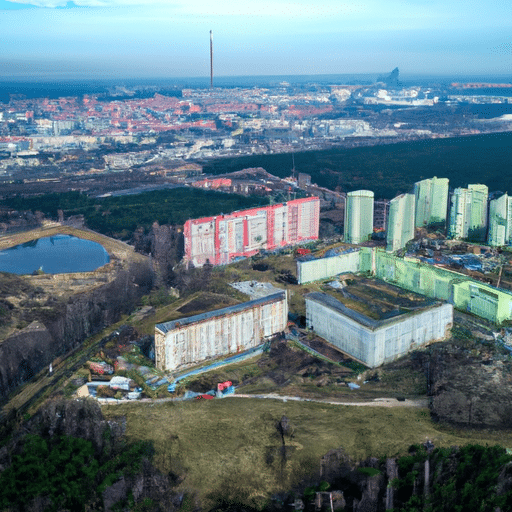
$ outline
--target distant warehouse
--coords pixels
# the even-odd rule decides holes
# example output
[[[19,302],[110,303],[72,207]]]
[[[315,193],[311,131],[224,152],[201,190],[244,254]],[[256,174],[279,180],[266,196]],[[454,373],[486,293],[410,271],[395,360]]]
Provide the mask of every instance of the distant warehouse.
[[[185,256],[185,262],[190,262],[197,267],[203,266],[207,261],[214,265],[227,264],[240,257],[249,257],[263,249],[269,250],[318,239],[320,201],[318,197],[309,197],[290,201],[284,203],[234,212],[226,215],[189,220],[184,224]]]
[[[243,351],[256,347],[272,336],[286,329],[288,312],[286,290],[265,297],[256,299],[240,304],[177,320],[155,325],[155,347],[156,367],[161,370],[173,370],[183,365],[199,362],[210,358]]]
[[[383,319],[376,319],[348,307],[334,297],[325,293],[314,292],[306,295],[306,317],[307,327],[312,329],[319,335],[349,355],[357,359],[367,366],[374,367],[393,360],[410,351],[430,342],[446,338],[453,321],[453,305],[432,301],[423,307]]]

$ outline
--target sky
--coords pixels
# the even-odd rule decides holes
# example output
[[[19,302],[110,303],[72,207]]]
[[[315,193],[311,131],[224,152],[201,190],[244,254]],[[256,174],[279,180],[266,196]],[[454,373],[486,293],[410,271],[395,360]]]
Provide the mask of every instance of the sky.
[[[0,0],[0,79],[18,78],[43,79],[76,78],[113,79],[120,78],[209,77],[209,53],[210,29],[214,40],[214,72],[216,76],[385,73],[399,66],[401,74],[429,74],[457,76],[472,75],[512,75],[512,2],[505,0],[359,0],[352,1],[334,0],[83,0]]]

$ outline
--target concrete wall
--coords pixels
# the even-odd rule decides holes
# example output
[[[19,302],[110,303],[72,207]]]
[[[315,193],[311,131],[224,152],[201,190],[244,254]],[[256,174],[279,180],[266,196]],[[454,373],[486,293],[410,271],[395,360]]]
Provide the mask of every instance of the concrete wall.
[[[286,292],[283,292],[259,299],[253,300],[239,305],[221,309],[200,315],[189,317],[155,326],[155,344],[156,368],[163,370],[174,370],[180,366],[199,362],[206,359],[246,350],[258,346],[267,338],[284,330],[287,324],[288,312]]]
[[[420,311],[399,316],[395,319],[382,322],[381,326],[373,328],[363,325],[334,308],[317,297],[310,297],[325,295],[317,293],[306,296],[306,318],[307,326],[311,328],[319,335],[343,351],[370,367],[374,367],[393,360],[408,352],[433,341],[443,339],[449,334],[448,329],[452,326],[453,318],[453,306],[449,304],[443,304]]]
[[[398,258],[391,254],[378,251],[376,253],[376,264],[375,273],[376,277],[385,280],[403,288],[425,295],[428,297],[452,302],[453,298],[452,287],[454,282],[466,277],[461,274],[427,264],[422,263],[412,258]]]
[[[468,280],[453,284],[453,303],[457,309],[464,310],[486,319],[499,323],[512,318],[512,297],[510,293],[496,288],[486,284],[471,280]]]
[[[329,257],[303,261],[297,261],[297,267],[298,283],[303,284],[324,279],[346,272],[357,273],[361,271],[359,250],[354,251]]]

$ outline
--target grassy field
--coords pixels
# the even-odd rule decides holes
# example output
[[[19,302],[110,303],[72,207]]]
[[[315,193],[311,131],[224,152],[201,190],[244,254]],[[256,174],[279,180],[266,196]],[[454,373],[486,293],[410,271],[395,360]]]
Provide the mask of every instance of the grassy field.
[[[108,419],[125,414],[127,418],[127,436],[129,440],[152,440],[156,449],[155,462],[159,470],[186,475],[181,487],[197,491],[205,509],[221,498],[262,506],[270,495],[281,490],[290,490],[318,474],[320,457],[331,449],[343,447],[350,456],[357,460],[370,456],[378,456],[404,454],[410,445],[430,439],[437,446],[465,445],[471,443],[512,446],[512,431],[459,431],[432,423],[427,409],[341,406],[324,404],[236,398],[222,400],[104,406],[102,410]],[[285,414],[294,428],[293,438],[285,438],[287,460],[283,462],[280,451],[281,439],[277,434],[276,423]]]

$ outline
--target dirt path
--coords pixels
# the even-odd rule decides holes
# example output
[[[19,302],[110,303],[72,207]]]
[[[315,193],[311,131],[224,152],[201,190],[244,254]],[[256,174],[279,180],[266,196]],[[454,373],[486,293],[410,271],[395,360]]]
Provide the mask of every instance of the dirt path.
[[[428,408],[428,398],[424,398],[413,400],[408,399],[401,401],[394,398],[377,398],[372,401],[356,401],[346,402],[304,398],[293,396],[283,396],[271,393],[262,395],[238,394],[228,395],[223,398],[238,398],[261,399],[280,400],[284,402],[291,401],[308,402],[332,405],[347,406],[391,407],[405,407]],[[133,401],[105,399],[98,399],[100,405],[113,405],[131,403],[160,403],[176,401],[174,398],[152,399],[144,399],[137,401]],[[192,401],[195,399],[189,399]]]
[[[320,403],[333,405],[354,406],[403,407],[413,407],[424,408],[428,407],[428,398],[424,398],[413,400],[408,399],[400,401],[395,398],[377,398],[370,401],[354,401],[346,402],[329,400],[313,399],[290,396],[283,396],[272,393],[268,394],[260,395],[235,394],[226,396],[225,398],[246,398],[271,399],[280,400],[284,402],[289,401],[299,401]]]

